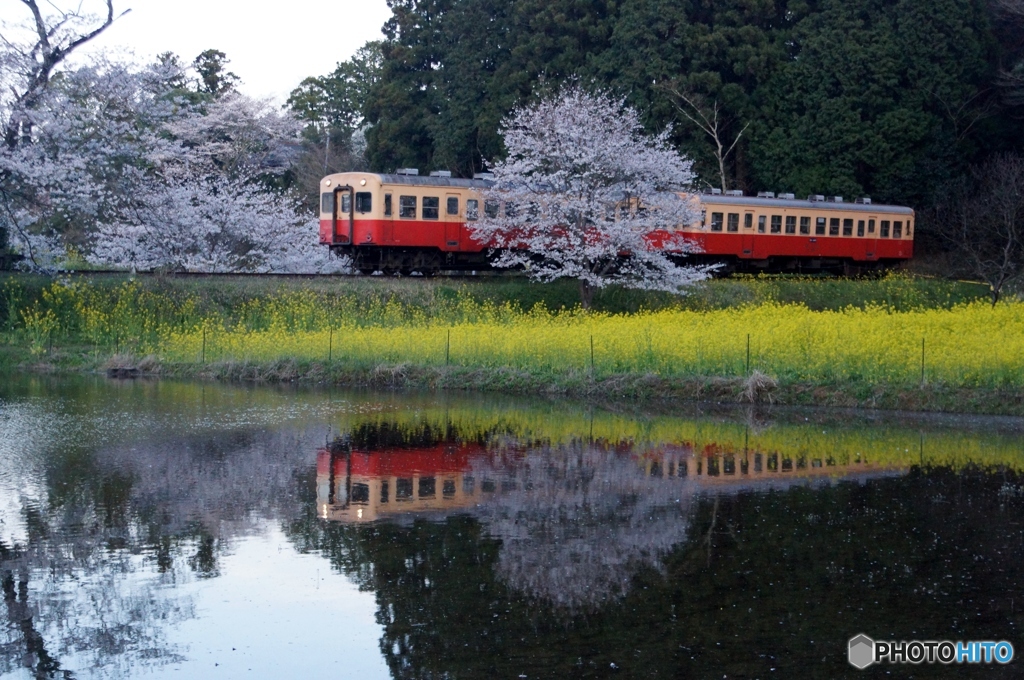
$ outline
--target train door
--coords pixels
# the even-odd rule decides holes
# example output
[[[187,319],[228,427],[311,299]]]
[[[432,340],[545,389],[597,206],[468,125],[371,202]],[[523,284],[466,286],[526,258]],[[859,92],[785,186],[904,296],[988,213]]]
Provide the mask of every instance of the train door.
[[[751,211],[745,211],[743,218],[743,222],[741,232],[741,252],[738,257],[748,259],[753,257],[754,243],[754,213]]]
[[[877,242],[879,224],[877,216],[870,216],[867,222],[867,228],[863,244],[863,254],[865,259],[870,260],[874,260],[878,259]]]
[[[461,197],[457,194],[447,194],[445,202],[445,243],[448,248],[458,248],[460,244],[462,222],[461,217]]]
[[[394,214],[392,202],[393,200],[391,192],[385,192],[383,195],[383,204],[382,239],[383,243],[389,245],[394,243]]]
[[[815,256],[820,255],[821,251],[819,240],[823,238],[827,233],[827,218],[819,215],[813,217],[811,226],[812,232],[806,240],[806,246],[805,255],[810,256]]]

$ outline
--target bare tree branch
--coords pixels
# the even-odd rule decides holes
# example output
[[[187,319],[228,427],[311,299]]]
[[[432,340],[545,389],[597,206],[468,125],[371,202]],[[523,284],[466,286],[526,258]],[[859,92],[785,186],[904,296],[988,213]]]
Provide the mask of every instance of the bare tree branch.
[[[1014,155],[1001,155],[995,157],[950,185],[934,211],[934,219],[937,227],[955,255],[955,266],[963,274],[980,278],[990,286],[992,305],[997,304],[1005,287],[1021,279],[1024,274],[1024,159]]]
[[[77,48],[95,38],[108,28],[114,21],[130,11],[126,10],[115,18],[113,0],[106,0],[107,14],[101,25],[81,34],[68,36],[64,41],[58,39],[61,30],[70,23],[85,18],[80,14],[81,6],[74,12],[61,12],[61,17],[51,25],[47,25],[46,19],[40,9],[37,0],[22,0],[32,14],[37,38],[29,53],[31,60],[30,71],[26,73],[24,91],[16,95],[14,106],[15,114],[11,116],[4,132],[4,142],[10,148],[14,148],[20,140],[26,138],[31,128],[24,111],[32,109],[46,90],[55,69],[62,62]]]
[[[728,185],[725,168],[725,161],[735,148],[750,123],[745,124],[730,145],[726,149],[723,138],[725,123],[720,116],[720,107],[716,98],[709,106],[706,100],[699,94],[684,91],[671,86],[665,86],[666,90],[676,99],[675,106],[683,116],[696,125],[711,138],[715,145],[715,151],[718,164],[722,191],[727,191]],[[686,106],[680,105],[681,100]]]

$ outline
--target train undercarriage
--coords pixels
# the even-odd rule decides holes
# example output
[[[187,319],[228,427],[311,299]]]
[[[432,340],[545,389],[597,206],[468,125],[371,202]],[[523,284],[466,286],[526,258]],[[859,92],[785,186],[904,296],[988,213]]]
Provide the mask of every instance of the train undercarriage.
[[[380,272],[386,275],[415,275],[431,276],[442,272],[483,271],[492,269],[488,252],[445,252],[435,248],[413,248],[366,246],[337,246],[332,249],[335,255],[351,257],[354,270],[364,275]],[[857,261],[847,258],[801,257],[784,256],[761,259],[743,259],[735,257],[693,254],[683,257],[674,258],[679,265],[719,265],[717,275],[727,275],[735,273],[824,273],[849,276],[868,275],[896,266],[900,261]]]

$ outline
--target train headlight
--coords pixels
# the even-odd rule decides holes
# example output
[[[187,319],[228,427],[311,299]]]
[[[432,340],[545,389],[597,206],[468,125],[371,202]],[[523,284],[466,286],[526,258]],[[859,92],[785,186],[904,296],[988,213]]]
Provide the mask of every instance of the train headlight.
[[[325,186],[330,186],[331,184],[331,180],[325,180]]]
[[[367,180],[363,179],[359,181],[361,186],[365,186],[366,185],[366,181]]]

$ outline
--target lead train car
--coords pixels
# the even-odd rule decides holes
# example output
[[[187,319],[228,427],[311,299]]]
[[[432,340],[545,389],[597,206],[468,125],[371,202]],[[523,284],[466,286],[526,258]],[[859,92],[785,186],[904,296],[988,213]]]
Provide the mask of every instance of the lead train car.
[[[891,265],[913,256],[914,210],[904,207],[822,200],[796,200],[791,197],[755,197],[703,194],[692,197],[701,204],[699,221],[673,229],[700,250],[685,261],[724,264],[729,271],[835,270],[856,271]],[[409,273],[416,271],[429,274],[442,270],[477,270],[489,268],[487,245],[474,239],[467,225],[483,216],[485,208],[479,192],[491,184],[486,180],[398,174],[343,173],[326,176],[321,182],[320,242],[336,253],[350,256],[359,272]],[[652,234],[656,242],[666,241],[667,234]]]

